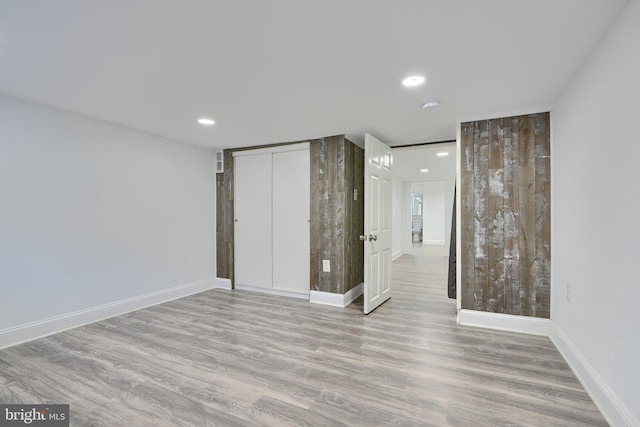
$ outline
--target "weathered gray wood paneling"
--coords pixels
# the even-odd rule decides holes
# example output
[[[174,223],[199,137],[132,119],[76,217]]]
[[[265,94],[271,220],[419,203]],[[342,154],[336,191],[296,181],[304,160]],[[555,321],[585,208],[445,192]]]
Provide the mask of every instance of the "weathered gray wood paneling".
[[[346,292],[362,282],[364,278],[364,243],[358,239],[364,231],[364,151],[356,145],[345,139],[345,147],[348,153],[348,159],[345,164],[347,172],[345,176],[347,186],[345,189],[345,205],[349,207],[350,214],[345,231],[345,240],[347,243],[345,254],[345,258],[347,262],[346,273],[343,292]],[[357,200],[354,199],[354,190],[357,190]]]
[[[311,189],[310,218],[310,289],[343,294],[363,281],[364,271],[364,247],[358,238],[364,229],[364,153],[362,149],[341,136],[331,136],[310,141],[310,167]],[[232,152],[274,146],[284,144],[274,144],[224,151],[225,167],[224,173],[217,175],[217,277],[234,279],[233,163]],[[326,273],[322,272],[322,259],[330,260],[332,272]],[[354,189],[357,190],[358,199],[354,200]]]
[[[338,194],[338,156],[339,148],[344,145],[337,137],[327,137],[311,141],[311,152],[312,164],[317,163],[311,167],[311,197],[312,201],[310,218],[313,225],[311,229],[311,252],[310,256],[311,268],[310,284],[312,290],[340,293],[343,282],[343,268],[336,261],[342,254],[338,238],[343,227],[342,222],[343,205]],[[322,267],[323,260],[329,260],[332,268],[330,272],[323,272]]]
[[[488,221],[489,175],[489,150],[488,121],[477,122],[474,131],[474,246],[475,253],[474,270],[475,277],[474,282],[475,309],[487,312],[489,294],[488,271],[488,254],[487,235]]]
[[[234,180],[233,175],[233,159],[231,150],[224,150],[224,172],[216,175],[216,244],[217,252],[216,256],[217,266],[217,277],[222,278],[234,279],[233,255],[234,253],[234,218],[233,185]]]
[[[535,164],[534,159],[535,137],[534,131],[535,127],[534,116],[521,116],[518,121],[519,149],[519,167],[520,171],[519,194],[520,227],[519,232],[520,268],[520,287],[521,315],[535,316],[535,308],[534,283],[536,279],[535,244]]]
[[[364,150],[347,140],[345,145],[348,152],[350,160],[346,163],[348,170],[346,183],[347,187],[345,193],[345,201],[348,213],[348,229],[345,230],[345,238],[347,245],[345,253],[346,269],[347,272],[345,281],[344,292],[348,291],[360,283],[364,281],[364,243],[360,241],[359,236],[364,233]],[[358,198],[354,199],[354,189]]]
[[[489,192],[487,204],[488,225],[487,232],[488,289],[487,310],[493,312],[504,312],[504,265],[505,261],[504,254],[504,203],[503,133],[503,119],[489,121]]]
[[[549,318],[550,300],[550,157],[549,112],[529,115],[463,123],[461,131],[461,201],[460,212],[462,223],[461,272],[462,307],[475,310]]]
[[[475,285],[474,263],[475,257],[474,208],[474,190],[475,186],[474,177],[474,147],[475,123],[462,123],[462,137],[461,146],[462,156],[461,170],[462,178],[459,184],[460,188],[461,205],[459,211],[461,218],[461,227],[460,231],[461,239],[461,252],[460,263],[462,271],[461,279],[461,300],[462,308],[467,309],[475,309]]]
[[[310,183],[311,187],[310,208],[310,289],[317,290],[319,285],[319,280],[322,269],[322,242],[316,238],[323,234],[322,219],[320,215],[321,206],[329,202],[325,197],[328,193],[326,187],[328,182],[327,177],[327,151],[325,146],[326,142],[322,139],[318,140],[312,140],[310,144],[310,156],[311,160],[310,171]]]
[[[353,176],[354,187],[357,199],[353,201],[354,207],[354,217],[352,223],[352,228],[351,232],[354,245],[352,265],[354,267],[352,279],[352,287],[364,282],[364,245],[358,237],[364,233],[364,211],[365,207],[364,200],[364,191],[365,179],[364,175],[365,165],[365,157],[363,149],[353,144],[354,151]]]
[[[550,170],[551,172],[549,114],[536,114],[535,121],[535,209],[535,256],[537,264],[537,272],[534,286],[535,302],[535,316],[540,317],[550,318],[550,290],[551,250],[550,246],[551,238],[550,207]]]
[[[339,168],[343,171],[342,182],[340,186],[342,191],[340,195],[343,199],[344,207],[344,225],[343,229],[344,249],[343,263],[344,275],[342,293],[344,293],[350,285],[351,275],[351,261],[352,257],[350,252],[353,248],[353,243],[352,236],[350,231],[353,218],[353,146],[350,142],[345,140],[343,154],[341,158],[343,163],[339,164]]]
[[[341,136],[332,136],[311,141],[311,192],[312,196],[311,211],[311,289],[335,293],[344,293],[363,281],[363,246],[358,237],[364,230],[364,207],[362,196],[364,181],[364,155],[362,150]],[[330,260],[331,272],[322,272],[322,260]],[[353,200],[353,189],[358,189],[358,200]]]
[[[505,304],[511,314],[520,314],[520,280],[519,257],[519,231],[520,227],[519,212],[519,146],[518,123],[517,118],[504,118],[505,127],[504,134],[504,192],[503,196],[504,216],[505,282]]]

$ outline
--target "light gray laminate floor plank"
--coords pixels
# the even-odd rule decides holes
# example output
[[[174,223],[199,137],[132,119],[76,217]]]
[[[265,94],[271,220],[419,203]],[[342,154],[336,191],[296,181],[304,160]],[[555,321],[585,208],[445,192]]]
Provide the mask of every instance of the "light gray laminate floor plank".
[[[394,297],[367,316],[362,315],[362,297],[345,309],[313,304],[300,300],[242,291],[212,290],[5,349],[0,351],[0,403],[70,403],[72,426],[84,426],[332,426],[607,426],[606,422],[548,338],[457,326],[455,302],[446,298],[447,259],[428,246],[417,245],[413,255],[404,255],[393,263]]]

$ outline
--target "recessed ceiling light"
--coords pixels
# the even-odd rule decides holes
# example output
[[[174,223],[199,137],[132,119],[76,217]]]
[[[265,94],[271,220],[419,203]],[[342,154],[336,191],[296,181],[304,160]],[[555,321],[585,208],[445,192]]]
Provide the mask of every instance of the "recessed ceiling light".
[[[209,118],[208,118],[203,117],[198,119],[198,123],[202,125],[209,126],[211,126],[215,124],[215,121]]]
[[[429,110],[438,108],[441,104],[441,101],[439,100],[431,100],[426,102],[422,105],[422,109]]]
[[[423,169],[420,169],[420,172],[425,173],[429,172],[429,169],[425,169],[427,168]]]
[[[439,157],[445,157],[449,155],[449,153],[447,152],[438,152],[437,155]]]
[[[411,87],[418,86],[424,83],[426,79],[424,78],[426,77],[415,75],[417,76],[410,76],[406,78],[402,81],[402,84],[407,87]]]

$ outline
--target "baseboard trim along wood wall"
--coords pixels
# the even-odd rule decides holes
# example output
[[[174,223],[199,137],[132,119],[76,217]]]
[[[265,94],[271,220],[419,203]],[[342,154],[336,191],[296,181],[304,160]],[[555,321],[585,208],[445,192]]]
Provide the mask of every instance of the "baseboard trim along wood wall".
[[[458,323],[462,325],[480,327],[498,330],[536,335],[549,336],[551,331],[551,320],[526,316],[521,316],[497,313],[483,312],[479,311],[462,309],[458,311]]]
[[[258,287],[252,286],[235,284],[235,289],[267,294],[295,298],[309,300],[309,292],[297,292],[285,290],[270,288]]]
[[[232,290],[232,284],[231,279],[225,278],[216,277],[216,288],[223,289]]]
[[[170,301],[215,288],[215,280],[202,280],[154,292],[68,313],[38,321],[20,325],[2,330],[0,330],[0,349],[9,347],[91,323],[127,313]]]
[[[345,307],[358,297],[363,294],[363,283],[360,284],[351,289],[344,294],[339,294],[314,290],[310,291],[309,300],[312,303],[328,305],[340,307]]]
[[[609,424],[615,427],[619,426],[640,427],[640,422],[620,400],[617,396],[591,365],[567,335],[560,329],[554,325],[551,331],[550,337],[552,342],[561,354]]]

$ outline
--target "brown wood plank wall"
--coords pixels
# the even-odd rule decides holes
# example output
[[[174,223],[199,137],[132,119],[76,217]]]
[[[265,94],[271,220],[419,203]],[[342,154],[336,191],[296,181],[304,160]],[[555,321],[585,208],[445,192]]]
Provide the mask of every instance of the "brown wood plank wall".
[[[350,252],[353,254],[352,263],[353,268],[351,276],[352,287],[364,282],[364,245],[360,240],[359,236],[364,234],[364,221],[365,213],[364,192],[365,178],[364,174],[365,168],[365,154],[363,149],[353,144],[354,152],[353,180],[357,193],[357,200],[354,201],[354,216],[352,222],[352,238],[354,249]]]
[[[461,179],[460,183],[461,201],[461,278],[462,308],[490,312],[549,318],[550,308],[550,148],[549,112],[528,115],[463,123],[461,130]]]
[[[362,196],[364,184],[364,151],[341,136],[332,136],[311,141],[311,252],[310,256],[311,270],[311,289],[321,291],[343,294],[363,281],[364,271],[364,248],[358,237],[364,231],[364,204]],[[325,259],[330,261],[331,272],[322,272],[322,263]],[[358,200],[353,200],[354,187],[358,193]]]
[[[234,197],[233,185],[234,181],[233,172],[233,163],[232,150],[224,150],[223,154],[224,164],[224,172],[216,174],[216,247],[217,277],[231,279],[233,284],[234,276]]]
[[[459,213],[461,217],[461,255],[459,260],[461,267],[461,280],[458,281],[458,286],[461,286],[461,305],[463,309],[475,309],[475,300],[474,273],[475,269],[474,198],[474,191],[475,185],[474,176],[475,148],[473,143],[475,135],[476,123],[463,123],[461,134],[462,145],[461,150],[461,169],[460,192],[461,204],[459,209]]]
[[[364,277],[364,247],[358,236],[364,232],[364,151],[340,135],[312,140],[310,141],[311,181],[311,201],[310,234],[311,240],[310,263],[310,289],[336,293],[344,293],[362,282]],[[217,222],[217,277],[234,280],[234,217],[233,160],[232,153],[236,151],[268,147],[264,145],[224,151],[224,172],[216,176],[217,196],[216,200]],[[331,263],[331,273],[322,273],[322,259],[329,259]],[[353,189],[357,189],[358,199],[353,201]]]

